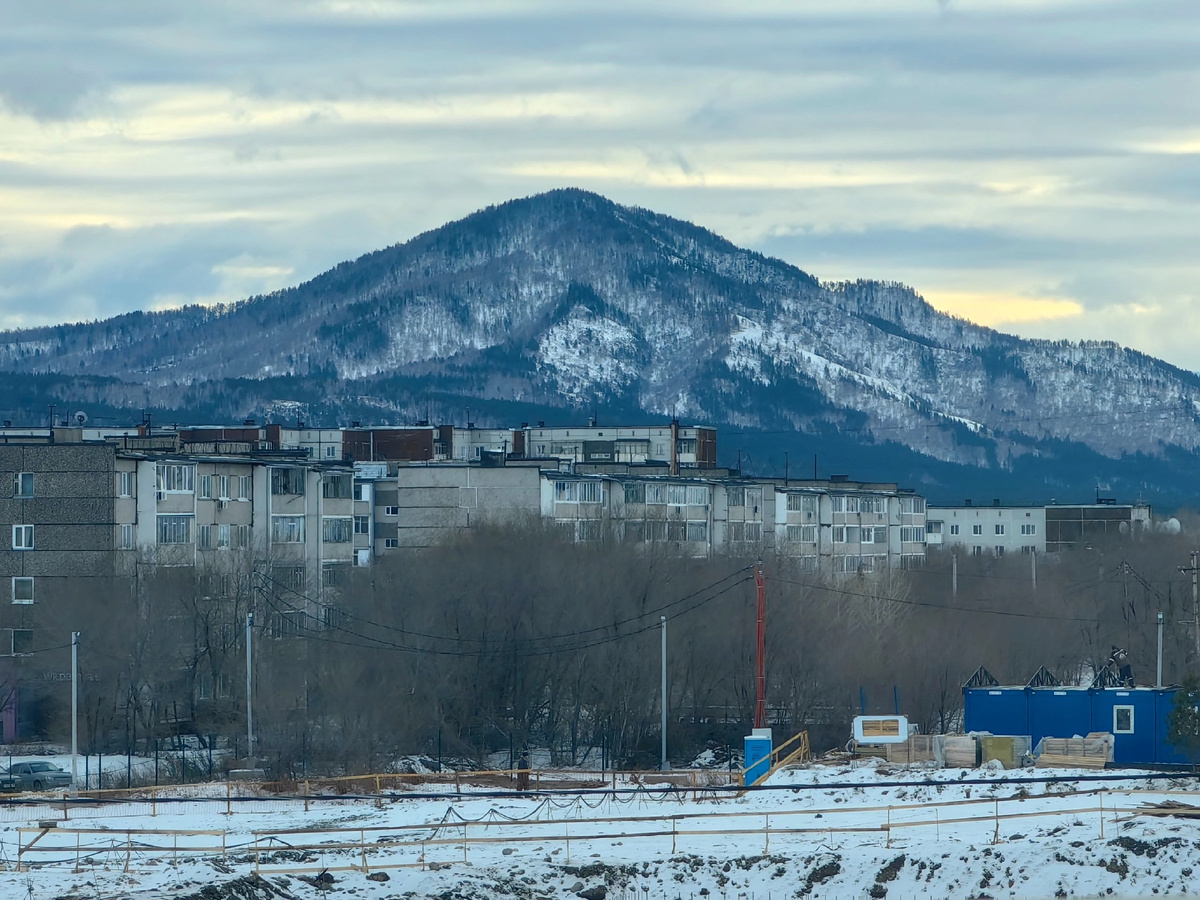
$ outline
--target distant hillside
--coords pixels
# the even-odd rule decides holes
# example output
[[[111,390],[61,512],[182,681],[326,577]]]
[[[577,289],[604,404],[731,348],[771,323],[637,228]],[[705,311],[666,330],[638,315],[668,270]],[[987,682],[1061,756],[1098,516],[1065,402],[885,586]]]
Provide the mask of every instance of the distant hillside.
[[[408,241],[340,265],[300,286],[224,307],[197,307],[0,334],[0,373],[9,419],[43,421],[49,403],[121,417],[146,407],[186,420],[262,417],[401,422],[427,417],[482,422],[536,418],[579,421],[592,410],[643,421],[671,416],[723,426],[722,454],[745,450],[753,467],[782,469],[783,454],[826,456],[830,469],[904,480],[954,497],[982,474],[985,486],[1008,486],[1028,496],[1109,491],[1185,504],[1200,488],[1196,452],[1200,442],[1200,378],[1115,343],[1026,341],[938,313],[906,286],[875,282],[824,284],[794,266],[742,249],[697,226],[577,190],[559,190],[489,208]]]

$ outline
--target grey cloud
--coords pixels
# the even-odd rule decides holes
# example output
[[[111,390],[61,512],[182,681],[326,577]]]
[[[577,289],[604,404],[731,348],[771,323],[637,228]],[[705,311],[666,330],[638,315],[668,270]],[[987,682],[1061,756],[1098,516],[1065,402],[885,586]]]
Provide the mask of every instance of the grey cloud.
[[[995,272],[1059,287],[1098,314],[1145,292],[1113,290],[1115,282],[1150,283],[1164,296],[1184,297],[1196,274],[1190,251],[1199,178],[1193,157],[1154,157],[1129,148],[1195,127],[1200,95],[1187,89],[1199,73],[1200,7],[1190,0],[999,7],[982,12],[970,3],[882,4],[869,13],[853,6],[796,4],[772,15],[680,4],[594,7],[550,2],[529,8],[482,3],[475,13],[376,18],[323,14],[315,4],[247,0],[30,3],[0,0],[0,103],[48,123],[122,111],[110,108],[124,88],[224,93],[261,102],[448,102],[457,97],[577,92],[630,101],[631,109],[610,117],[343,122],[331,116],[132,144],[137,153],[173,162],[160,168],[135,164],[89,178],[86,170],[35,160],[0,164],[0,186],[88,199],[80,208],[119,208],[124,197],[152,200],[154,227],[73,231],[53,246],[8,247],[0,265],[0,315],[20,312],[49,319],[112,314],[170,297],[197,298],[259,284],[213,271],[240,258],[294,272],[287,284],[490,203],[570,182],[686,218],[786,259],[822,277],[952,271],[966,290],[988,290]],[[768,169],[762,189],[667,187],[639,177],[638,166],[687,178]],[[859,181],[771,186],[770,171],[803,162],[835,174],[866,172]],[[1042,181],[1054,189],[1021,193],[1022,184]],[[1169,345],[1143,329],[1147,350]],[[577,164],[594,177],[554,174]],[[987,185],[1014,181],[1012,197]],[[1200,351],[1173,361],[1200,365]]]

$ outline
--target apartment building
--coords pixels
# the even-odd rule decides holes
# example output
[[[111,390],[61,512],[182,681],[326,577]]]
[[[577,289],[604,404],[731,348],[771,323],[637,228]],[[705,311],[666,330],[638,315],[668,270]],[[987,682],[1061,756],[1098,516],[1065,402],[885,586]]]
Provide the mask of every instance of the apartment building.
[[[969,501],[960,507],[929,507],[926,541],[932,546],[957,547],[972,555],[998,558],[1006,555],[1056,553],[1086,545],[1089,541],[1139,534],[1150,528],[1152,508],[1143,504],[1119,504],[1107,501],[1091,504],[1055,504],[1040,506],[1007,506],[996,500],[989,506],[976,505]]]
[[[782,553],[798,557],[804,569],[842,575],[896,568],[918,568],[924,564],[926,552],[926,504],[923,498],[894,484],[850,482],[844,479],[809,481],[774,484],[774,516],[775,546]]]

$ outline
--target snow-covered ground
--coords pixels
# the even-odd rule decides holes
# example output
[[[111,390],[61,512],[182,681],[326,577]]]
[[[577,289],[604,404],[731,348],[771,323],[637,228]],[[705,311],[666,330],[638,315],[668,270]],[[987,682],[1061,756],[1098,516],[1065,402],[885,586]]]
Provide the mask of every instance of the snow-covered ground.
[[[868,759],[857,764],[817,765],[777,773],[770,782],[777,790],[724,794],[640,790],[614,796],[551,794],[481,796],[482,787],[456,794],[452,785],[420,786],[421,798],[402,793],[375,801],[305,802],[274,798],[224,808],[224,789],[193,787],[189,795],[216,794],[217,802],[68,809],[68,819],[42,836],[24,858],[31,871],[14,872],[19,840],[29,845],[40,819],[63,820],[62,806],[4,807],[0,835],[0,897],[299,898],[343,894],[367,900],[406,897],[600,898],[702,898],[736,900],[778,897],[1012,897],[1181,895],[1193,890],[1193,868],[1200,870],[1200,820],[1139,816],[1134,812],[1145,804],[1172,800],[1200,805],[1195,779],[1019,784],[1013,778],[1096,773],[1041,770],[942,770],[888,767]],[[893,781],[923,781],[919,786],[888,786]],[[988,784],[962,783],[983,777]]]

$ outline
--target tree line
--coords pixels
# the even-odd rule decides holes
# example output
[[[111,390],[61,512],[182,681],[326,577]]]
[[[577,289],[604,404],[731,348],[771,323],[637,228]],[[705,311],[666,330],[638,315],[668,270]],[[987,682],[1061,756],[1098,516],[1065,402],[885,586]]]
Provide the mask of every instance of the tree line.
[[[380,771],[403,755],[479,764],[490,754],[544,747],[557,764],[653,768],[659,753],[660,617],[668,618],[669,749],[675,764],[685,764],[707,746],[738,746],[751,721],[755,699],[756,602],[753,557],[684,558],[665,545],[571,544],[554,528],[532,523],[520,528],[482,528],[427,551],[392,554],[354,572],[347,583],[317,595],[250,560],[215,581],[188,568],[144,567],[136,578],[54,610],[40,608],[38,632],[62,648],[73,629],[81,632],[81,749],[95,753],[146,752],[157,743],[211,742],[245,757],[245,614],[253,611],[255,753],[285,775]],[[1066,684],[1089,683],[1116,645],[1127,649],[1138,684],[1154,683],[1158,611],[1165,616],[1164,682],[1180,682],[1195,666],[1191,576],[1183,571],[1192,548],[1186,536],[1158,535],[1097,545],[1053,557],[957,557],[957,586],[950,552],[932,550],[923,569],[824,577],[780,553],[761,558],[767,593],[767,707],[779,740],[807,728],[818,751],[845,743],[854,714],[901,711],[928,733],[961,729],[962,685],[981,664],[1002,682],[1023,684],[1042,665]],[[69,685],[37,674],[65,667],[48,652],[22,660],[21,678],[37,687],[39,736],[58,741],[69,736]]]

